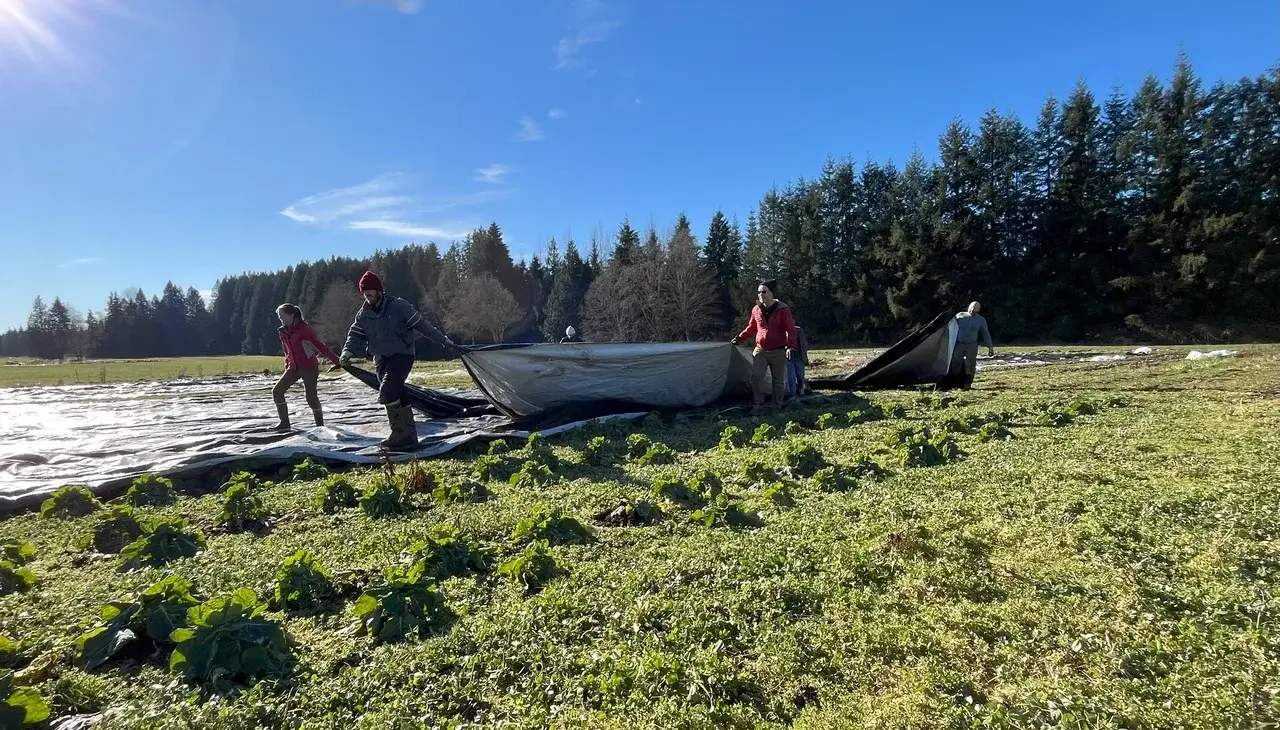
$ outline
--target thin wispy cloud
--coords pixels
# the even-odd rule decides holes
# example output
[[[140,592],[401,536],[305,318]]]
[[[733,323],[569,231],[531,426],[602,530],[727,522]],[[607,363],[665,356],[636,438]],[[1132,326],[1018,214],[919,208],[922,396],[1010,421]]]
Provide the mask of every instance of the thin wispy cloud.
[[[368,232],[401,238],[423,238],[454,239],[463,237],[472,226],[468,224],[426,222],[423,217],[497,200],[507,196],[510,190],[496,189],[452,195],[432,195],[416,192],[413,177],[398,173],[387,173],[357,185],[325,191],[308,196],[286,207],[281,214],[301,224]]]
[[[477,181],[493,184],[501,183],[513,170],[505,165],[495,163],[476,170],[473,179]]]
[[[419,13],[423,8],[423,0],[362,0],[364,3],[391,7],[403,14],[412,15]]]
[[[618,12],[608,6],[601,0],[574,0],[568,33],[560,38],[554,48],[557,70],[580,66],[584,64],[583,53],[586,47],[603,42],[622,24],[622,19]]]
[[[538,141],[545,139],[544,133],[540,125],[531,116],[525,116],[518,120],[520,127],[518,135],[520,140],[529,142]]]
[[[549,110],[547,114],[548,118],[552,120],[559,120],[563,119],[567,116],[566,112],[562,109],[558,108],[554,108]]]
[[[86,266],[101,263],[105,260],[103,257],[85,257],[73,259],[59,264],[59,268],[65,269],[73,267]]]

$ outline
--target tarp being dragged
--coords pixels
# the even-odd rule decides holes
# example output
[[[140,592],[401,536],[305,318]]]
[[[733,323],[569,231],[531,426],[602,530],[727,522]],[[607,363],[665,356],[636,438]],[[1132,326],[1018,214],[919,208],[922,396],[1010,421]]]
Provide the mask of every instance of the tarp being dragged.
[[[602,414],[630,409],[660,410],[701,407],[725,399],[750,395],[750,351],[727,343],[686,342],[682,343],[577,343],[485,348],[465,353],[461,360],[483,393],[502,413],[514,419],[526,419],[565,409]]]
[[[879,355],[852,372],[833,376],[807,379],[808,384],[815,389],[840,390],[858,390],[885,389],[924,385],[947,385],[949,368],[958,328],[952,315],[942,313],[926,325],[906,336]]]

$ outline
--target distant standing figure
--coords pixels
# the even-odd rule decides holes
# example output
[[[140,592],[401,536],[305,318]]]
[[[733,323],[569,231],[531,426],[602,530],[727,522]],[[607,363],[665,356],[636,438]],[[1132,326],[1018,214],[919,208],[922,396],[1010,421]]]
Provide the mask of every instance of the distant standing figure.
[[[757,301],[752,308],[748,326],[730,341],[736,345],[743,340],[754,337],[753,357],[752,361],[753,415],[758,415],[764,398],[763,385],[765,371],[769,371],[772,383],[772,410],[778,410],[784,401],[787,376],[787,362],[796,344],[796,329],[790,308],[784,303],[776,299],[777,281],[761,281],[757,288]]]
[[[359,278],[358,287],[364,300],[351,325],[340,358],[340,365],[347,365],[358,350],[366,349],[373,358],[379,385],[378,402],[384,406],[392,434],[380,444],[389,450],[414,448],[419,444],[412,409],[401,402],[404,386],[415,360],[415,333],[435,338],[452,348],[457,347],[450,338],[425,320],[412,304],[401,298],[385,294],[380,278],[370,270]]]
[[[994,349],[990,333],[985,318],[980,315],[981,306],[979,302],[973,301],[966,310],[956,314],[955,319],[958,328],[955,347],[949,369],[949,377],[960,383],[960,387],[965,390],[971,389],[976,373],[976,362],[979,344],[987,347],[989,356],[994,356]]]
[[[572,343],[581,343],[582,341],[573,326],[567,327],[565,337],[560,342],[561,344]]]
[[[336,366],[340,357],[319,338],[309,324],[304,320],[302,311],[297,305],[285,303],[277,306],[276,313],[281,323],[278,332],[285,358],[285,371],[273,389],[272,394],[280,420],[275,429],[279,431],[291,431],[288,406],[285,397],[286,393],[299,379],[303,380],[306,401],[312,410],[316,427],[324,425],[322,409],[317,390],[319,374],[318,356],[322,356]]]
[[[796,346],[790,356],[787,365],[787,391],[793,397],[805,395],[805,369],[809,364],[807,341],[803,328],[797,325],[795,329],[796,333]]]

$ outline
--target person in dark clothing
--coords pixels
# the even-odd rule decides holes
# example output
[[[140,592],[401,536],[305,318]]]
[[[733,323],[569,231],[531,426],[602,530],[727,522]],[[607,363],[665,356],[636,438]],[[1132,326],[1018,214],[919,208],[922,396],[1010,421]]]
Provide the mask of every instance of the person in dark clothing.
[[[772,409],[776,411],[782,406],[785,397],[787,362],[796,344],[796,329],[790,308],[784,303],[776,299],[777,281],[763,281],[758,284],[757,291],[758,301],[753,305],[748,326],[730,341],[736,345],[741,341],[750,338],[754,341],[752,368],[753,402],[753,415],[758,415],[764,396],[763,388],[765,371],[769,371],[772,388]]]
[[[572,343],[581,343],[582,339],[578,335],[574,327],[572,326],[567,327],[565,337],[561,339],[560,344]]]
[[[366,349],[373,358],[379,385],[378,402],[385,407],[392,434],[381,444],[389,450],[410,449],[417,446],[418,440],[412,410],[401,401],[404,386],[415,360],[414,333],[439,340],[451,348],[457,347],[449,337],[425,320],[412,304],[401,298],[385,294],[379,276],[367,270],[360,278],[358,287],[365,300],[354,319],[340,357],[340,364],[346,366],[359,350]]]
[[[278,432],[291,430],[288,406],[285,399],[286,393],[299,379],[303,380],[306,401],[312,411],[316,427],[324,425],[322,409],[317,390],[319,375],[318,356],[322,356],[336,367],[340,358],[332,349],[319,338],[311,327],[304,319],[300,307],[290,303],[283,303],[275,310],[282,325],[277,329],[285,358],[285,371],[273,389],[272,395],[280,421],[275,428]]]
[[[807,341],[803,328],[796,325],[796,346],[789,357],[787,365],[787,389],[789,394],[793,396],[801,396],[805,394],[805,368],[809,365]]]
[[[986,346],[989,356],[994,356],[994,349],[992,339],[985,318],[980,315],[981,307],[979,302],[973,301],[966,310],[956,314],[957,335],[948,374],[948,380],[959,385],[964,390],[970,390],[976,374],[976,363],[979,344]]]

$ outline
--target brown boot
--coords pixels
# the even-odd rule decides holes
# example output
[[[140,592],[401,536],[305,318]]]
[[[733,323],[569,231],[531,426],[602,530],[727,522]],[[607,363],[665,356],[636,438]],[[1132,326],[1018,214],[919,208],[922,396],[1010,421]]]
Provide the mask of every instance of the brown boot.
[[[279,418],[279,422],[273,429],[277,431],[286,432],[291,430],[288,408],[286,403],[277,402],[276,407]]]

